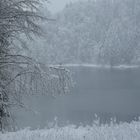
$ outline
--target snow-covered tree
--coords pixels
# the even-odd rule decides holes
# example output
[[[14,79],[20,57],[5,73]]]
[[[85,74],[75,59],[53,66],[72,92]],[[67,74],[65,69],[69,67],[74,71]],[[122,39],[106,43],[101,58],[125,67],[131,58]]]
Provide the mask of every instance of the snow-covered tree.
[[[52,95],[66,93],[68,89],[69,82],[67,81],[69,78],[67,74],[69,73],[63,68],[52,67],[48,67],[42,64],[35,61],[22,51],[22,54],[20,50],[28,49],[28,47],[22,38],[30,39],[31,41],[34,37],[43,35],[42,32],[43,31],[40,27],[39,23],[47,19],[41,15],[39,9],[41,5],[42,1],[36,0],[1,0],[0,3],[0,129],[1,131],[6,128],[11,120],[11,116],[10,107],[17,106],[24,107],[24,103],[22,103],[22,96],[39,93],[50,94]]]
[[[63,11],[57,14],[52,18],[56,19],[48,25],[50,26],[45,25],[48,31],[48,35],[45,38],[49,37],[49,41],[46,39],[42,45],[43,50],[47,45],[47,51],[49,55],[43,54],[41,52],[40,58],[44,59],[50,60],[56,63],[104,63],[113,65],[128,64],[137,63],[138,58],[140,53],[140,43],[139,39],[140,35],[140,26],[139,22],[140,12],[140,2],[137,0],[99,0],[95,1],[92,0],[80,1],[73,3],[68,4]]]

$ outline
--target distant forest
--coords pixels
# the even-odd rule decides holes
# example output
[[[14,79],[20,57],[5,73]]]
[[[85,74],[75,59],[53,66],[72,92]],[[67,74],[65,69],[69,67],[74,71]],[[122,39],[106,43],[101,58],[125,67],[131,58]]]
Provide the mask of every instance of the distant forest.
[[[140,64],[140,0],[88,0],[84,1],[80,1],[73,3],[67,4],[65,8],[60,12],[54,15],[51,14],[47,9],[42,12],[47,15],[51,20],[46,21],[43,25],[47,33],[44,39],[40,39],[35,42],[37,43],[31,43],[32,49],[32,55],[37,58],[41,61],[47,63],[55,64],[78,63],[103,64],[114,65],[119,65],[124,64],[129,65]]]

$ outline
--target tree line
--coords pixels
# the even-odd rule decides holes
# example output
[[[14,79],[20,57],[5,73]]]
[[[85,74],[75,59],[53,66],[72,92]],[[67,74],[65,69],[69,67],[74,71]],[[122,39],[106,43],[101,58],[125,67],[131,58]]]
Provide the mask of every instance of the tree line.
[[[51,16],[55,21],[43,25],[46,29],[48,31],[45,40],[38,40],[38,44],[41,42],[42,50],[44,50],[44,53],[39,53],[42,55],[38,55],[42,61],[45,60],[49,63],[84,63],[101,64],[116,65],[125,64],[130,65],[135,64],[139,64],[140,58],[140,40],[139,42],[140,34],[140,21],[139,23],[140,15],[140,1],[138,0],[87,0],[85,1],[80,1],[73,3],[67,4],[65,8],[60,12],[56,14]],[[35,54],[35,51],[32,52]]]

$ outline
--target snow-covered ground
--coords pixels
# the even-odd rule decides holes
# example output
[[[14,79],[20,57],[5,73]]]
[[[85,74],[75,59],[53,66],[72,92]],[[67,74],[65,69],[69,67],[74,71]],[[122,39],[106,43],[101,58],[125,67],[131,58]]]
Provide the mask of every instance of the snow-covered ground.
[[[64,67],[85,67],[98,68],[109,68],[122,69],[135,68],[140,68],[140,66],[138,65],[121,65],[113,66],[107,65],[103,65],[89,64],[66,64],[58,65],[60,64],[56,65],[50,65],[50,67],[61,67],[59,66]]]
[[[124,123],[117,125],[118,124],[107,125],[103,125],[101,126],[97,125],[82,127],[68,126],[60,128],[59,127],[51,128],[52,129],[34,130],[32,131],[28,129],[23,130],[16,132],[12,132],[4,134],[0,134],[0,140],[140,140],[140,122],[133,122],[131,123]]]

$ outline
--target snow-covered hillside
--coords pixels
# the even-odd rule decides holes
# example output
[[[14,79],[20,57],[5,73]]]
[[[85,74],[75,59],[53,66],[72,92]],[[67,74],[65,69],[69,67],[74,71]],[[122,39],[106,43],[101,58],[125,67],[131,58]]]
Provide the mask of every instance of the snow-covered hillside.
[[[96,125],[93,125],[91,128],[90,126],[82,127],[82,126],[77,128],[76,126],[68,126],[61,128],[57,127],[49,129],[40,130],[36,130],[32,131],[27,129],[16,132],[13,132],[4,134],[0,134],[0,140],[140,140],[140,122],[133,122],[129,124],[128,123],[124,123],[117,125],[118,124],[104,125],[100,126]]]

